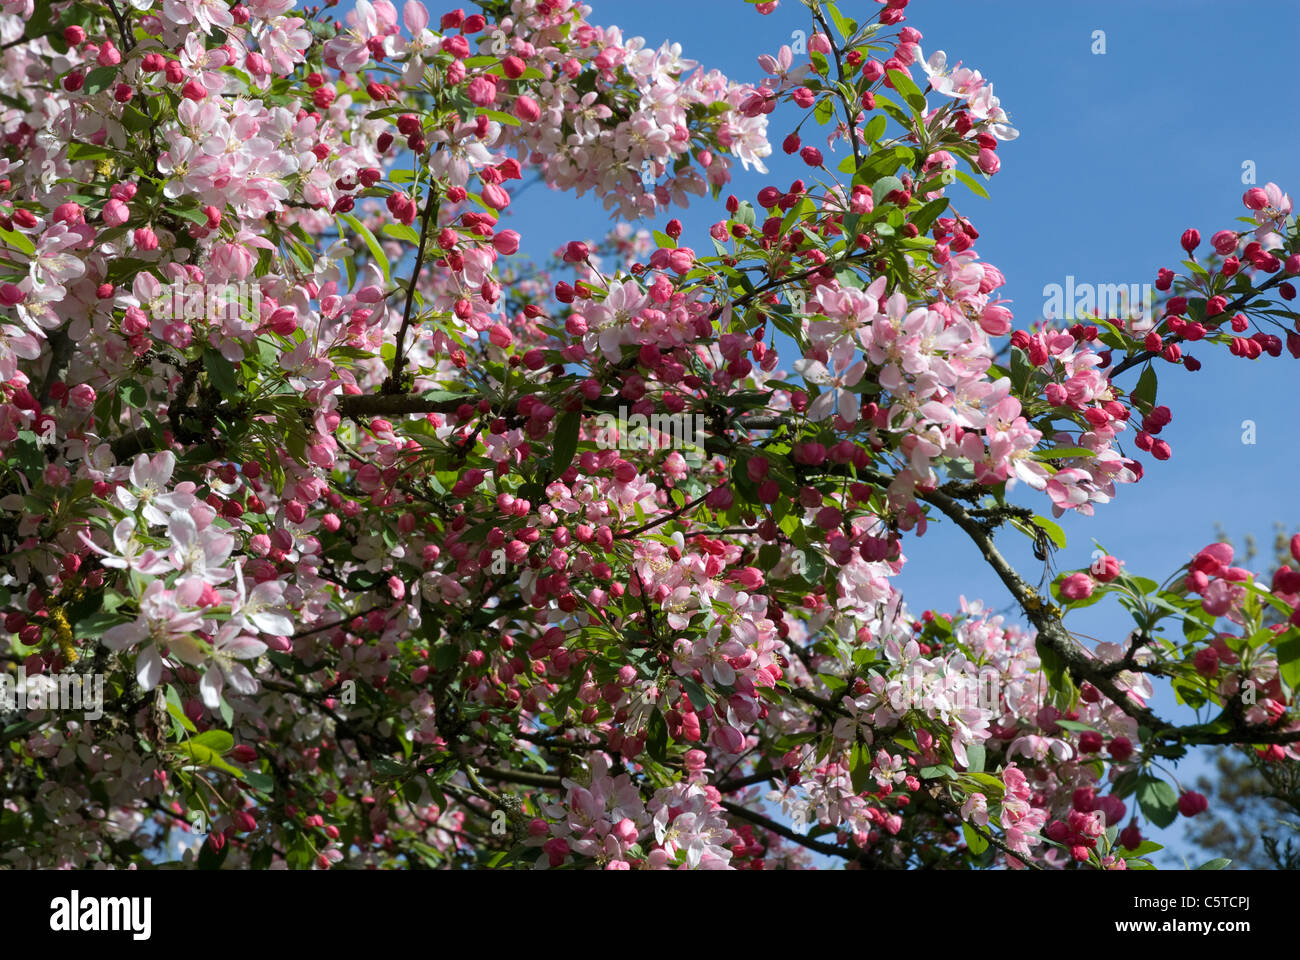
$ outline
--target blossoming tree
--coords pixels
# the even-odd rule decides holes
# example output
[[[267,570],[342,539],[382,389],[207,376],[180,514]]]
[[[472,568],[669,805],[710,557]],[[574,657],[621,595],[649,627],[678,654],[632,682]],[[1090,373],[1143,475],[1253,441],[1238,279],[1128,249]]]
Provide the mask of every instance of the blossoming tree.
[[[1156,315],[1016,325],[963,207],[1017,134],[982,74],[923,47],[899,0],[847,12],[810,0],[807,52],[761,52],[757,83],[741,83],[604,25],[572,0],[481,0],[479,13],[359,0],[344,25],[285,0],[0,0],[4,152],[0,162],[0,519],[4,666],[33,686],[88,672],[106,677],[103,717],[43,708],[6,711],[0,724],[0,860],[12,865],[445,866],[638,868],[967,865],[1149,867],[1142,826],[1198,813],[1205,798],[1175,789],[1166,765],[1197,744],[1251,744],[1277,763],[1297,760],[1300,573],[1284,567],[1265,585],[1215,543],[1156,582],[1107,555],[1038,589],[1005,559],[997,541],[1027,535],[1043,558],[1065,542],[1053,519],[1159,483],[1171,453],[1156,379],[1200,366],[1186,350],[1300,356],[1291,308],[1300,247],[1290,199],[1272,184],[1244,194],[1244,224],[1184,234]],[[908,540],[938,521],[969,535],[1021,608],[1017,624],[968,603],[949,613],[908,611],[900,595]],[[617,229],[598,247],[574,240],[546,270],[522,259],[520,235],[497,221],[526,176],[569,196],[594,195],[615,216],[659,229]],[[762,172],[773,141],[808,164],[806,179],[744,199],[726,194],[735,164]],[[1088,646],[1071,636],[1071,613],[1104,599],[1133,613],[1133,634]],[[707,237],[686,235],[670,208],[726,199]],[[1158,683],[1199,714],[1177,724],[1149,706]],[[658,443],[664,426],[703,423],[698,444]],[[786,102],[802,110],[796,130],[769,130],[769,114]],[[621,416],[652,424],[629,438]],[[814,142],[841,142],[837,163]]]

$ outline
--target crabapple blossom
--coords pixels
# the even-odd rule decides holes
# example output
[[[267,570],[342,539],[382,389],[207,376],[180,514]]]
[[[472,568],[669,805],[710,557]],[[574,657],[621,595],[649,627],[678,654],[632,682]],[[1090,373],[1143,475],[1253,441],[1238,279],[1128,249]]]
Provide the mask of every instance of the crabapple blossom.
[[[987,178],[1007,176],[1017,131],[988,78],[942,51],[923,52],[908,3],[869,5],[855,40],[810,9],[807,47],[757,51],[753,79],[731,79],[669,40],[652,47],[570,0],[483,2],[479,13],[361,0],[336,23],[284,0],[134,0],[127,6],[74,5],[36,32],[28,5],[4,5],[7,155],[0,159],[1,658],[47,685],[87,662],[106,675],[106,722],[31,710],[0,766],[4,810],[33,840],[0,851],[6,867],[142,867],[179,845],[185,866],[312,869],[467,865],[543,869],[755,869],[812,867],[814,855],[863,866],[1127,867],[1107,830],[1135,810],[1121,843],[1140,842],[1142,824],[1205,812],[1204,797],[1152,788],[1158,758],[1229,738],[1298,761],[1294,702],[1300,577],[1286,566],[1267,587],[1221,543],[1175,557],[1161,582],[1136,575],[1119,554],[1039,580],[1014,570],[998,544],[1025,535],[1040,560],[1066,545],[1056,518],[1139,498],[1177,463],[1178,424],[1155,383],[1221,356],[1269,362],[1300,349],[1292,308],[1299,242],[1290,197],[1275,183],[1245,192],[1246,225],[1202,224],[1169,241],[1172,261],[1212,248],[1223,266],[1160,267],[1161,327],[1017,318],[952,171],[964,160]],[[970,538],[1015,600],[1007,615],[962,596],[947,613],[903,601],[909,550],[937,520]],[[617,221],[604,237],[568,236],[550,259],[528,259],[529,230],[509,228],[533,177],[569,198],[591,196]],[[1142,627],[1131,637],[1082,638],[1073,611],[1103,601],[1128,608]],[[1151,706],[1162,682],[1221,714],[1215,726],[1166,723]],[[766,183],[774,139],[805,179]],[[913,129],[897,141],[878,131],[907,115]],[[706,209],[700,231],[669,207]]]

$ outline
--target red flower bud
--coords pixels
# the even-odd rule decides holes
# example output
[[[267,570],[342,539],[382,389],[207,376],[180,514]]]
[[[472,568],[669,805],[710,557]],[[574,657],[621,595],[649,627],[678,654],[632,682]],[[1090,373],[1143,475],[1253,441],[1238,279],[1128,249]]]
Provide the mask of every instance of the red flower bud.
[[[1107,750],[1111,757],[1117,762],[1124,762],[1132,756],[1134,749],[1130,740],[1126,737],[1115,737],[1108,746]]]
[[[1226,256],[1235,252],[1238,242],[1238,236],[1235,232],[1228,230],[1220,230],[1211,237],[1211,244],[1219,255]]]
[[[1191,817],[1208,810],[1208,799],[1203,795],[1194,791],[1184,791],[1178,799],[1178,809],[1183,816]]]

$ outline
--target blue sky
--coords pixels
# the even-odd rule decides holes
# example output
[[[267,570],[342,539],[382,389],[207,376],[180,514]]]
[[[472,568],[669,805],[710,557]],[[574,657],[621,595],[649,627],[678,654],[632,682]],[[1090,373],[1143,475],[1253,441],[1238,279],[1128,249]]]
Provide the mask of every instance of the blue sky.
[[[1058,282],[1151,283],[1160,266],[1178,267],[1182,230],[1196,226],[1205,238],[1242,216],[1243,162],[1252,161],[1259,186],[1273,180],[1300,199],[1300,135],[1289,113],[1300,6],[1291,2],[1175,0],[1067,4],[1037,0],[913,0],[907,22],[922,32],[924,53],[938,49],[989,77],[1021,137],[998,148],[1003,169],[987,186],[992,199],[978,199],[959,186],[949,194],[981,232],[977,250],[1004,272],[1020,326],[1041,316],[1044,285]],[[1249,362],[1202,346],[1191,351],[1205,365],[1197,374],[1160,363],[1161,398],[1175,413],[1162,435],[1173,447],[1173,459],[1161,464],[1143,455],[1147,476],[1093,516],[1063,518],[1070,545],[1055,558],[1059,569],[1087,566],[1095,538],[1137,572],[1160,580],[1215,536],[1216,522],[1237,539],[1250,532],[1267,545],[1274,521],[1300,528],[1294,411],[1298,365],[1289,355]],[[657,46],[665,38],[683,44],[684,55],[739,80],[759,80],[756,55],[776,52],[798,30],[809,30],[807,9],[793,0],[764,18],[740,0],[591,0],[593,23],[617,25]],[[938,527],[904,545],[911,561],[901,581],[910,608],[954,609],[961,594],[1003,608],[1010,598],[961,533]],[[532,188],[519,198],[501,224],[521,231],[524,249],[539,259],[569,239],[598,239],[612,223],[596,203]],[[783,108],[770,117],[769,137],[777,146],[768,177],[738,170],[730,190],[745,199],[770,182],[783,188],[809,170],[778,149],[796,114]],[[1086,610],[1076,626],[1091,635],[1120,641],[1132,621],[1117,607],[1101,604]],[[706,247],[705,230],[721,213],[721,205],[703,199],[685,213],[673,211],[686,225],[683,241]],[[999,545],[1024,570],[1037,569],[1025,539],[1007,531]],[[841,12],[862,19],[879,10],[875,1],[842,0]],[[1181,821],[1153,837],[1179,850]],[[1176,773],[1190,783],[1201,763],[1192,757]],[[1242,421],[1255,421],[1256,444],[1242,443]],[[1097,29],[1105,32],[1105,54],[1092,53]],[[1131,390],[1138,370],[1121,380]]]

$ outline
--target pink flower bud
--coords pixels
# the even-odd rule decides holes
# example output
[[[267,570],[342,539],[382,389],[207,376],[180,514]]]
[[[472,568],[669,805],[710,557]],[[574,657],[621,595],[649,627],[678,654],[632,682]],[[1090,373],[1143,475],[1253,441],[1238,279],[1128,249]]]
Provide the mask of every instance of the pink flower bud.
[[[116,199],[110,199],[105,205],[102,211],[102,217],[105,224],[111,227],[116,227],[126,222],[129,218],[129,210],[126,204]]]
[[[984,332],[991,336],[1003,336],[1010,332],[1012,321],[1012,315],[1011,311],[1003,307],[995,305],[989,305],[982,311],[979,322]]]
[[[516,99],[513,112],[516,117],[526,123],[536,123],[540,118],[541,111],[538,103],[531,97],[521,95]]]
[[[478,107],[489,107],[495,102],[496,94],[496,85],[483,76],[477,76],[470,81],[466,88],[466,94],[471,102]]]
[[[520,246],[520,234],[513,230],[504,230],[496,234],[493,238],[493,245],[499,254],[507,256],[515,254]]]
[[[1254,187],[1243,193],[1243,203],[1249,209],[1256,211],[1263,210],[1268,204],[1268,199],[1267,194],[1262,188]]]
[[[1217,253],[1222,256],[1226,256],[1232,253],[1236,250],[1238,242],[1238,237],[1235,232],[1228,230],[1220,230],[1211,236],[1211,244]]]
[[[121,63],[122,59],[121,53],[117,49],[111,40],[105,40],[99,50],[96,61],[101,66],[115,66]]]
[[[1060,592],[1063,597],[1072,601],[1085,599],[1093,593],[1094,587],[1094,582],[1088,574],[1080,572],[1067,576],[1060,585]]]

